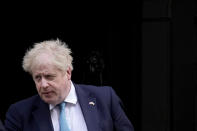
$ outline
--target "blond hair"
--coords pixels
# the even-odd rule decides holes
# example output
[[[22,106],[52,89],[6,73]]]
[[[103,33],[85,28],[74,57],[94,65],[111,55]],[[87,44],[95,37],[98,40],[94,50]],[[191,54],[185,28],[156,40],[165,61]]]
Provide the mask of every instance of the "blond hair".
[[[41,54],[44,53],[52,55],[53,57],[51,60],[52,63],[59,69],[63,71],[65,71],[69,68],[70,68],[72,72],[73,68],[73,64],[72,66],[73,57],[71,55],[71,49],[69,49],[67,44],[66,43],[61,41],[58,39],[56,40],[52,40],[44,41],[39,43],[35,43],[31,49],[27,50],[24,57],[23,56],[23,61],[22,66],[25,71],[30,73],[31,75],[32,73],[32,69],[34,65],[36,65],[37,60],[36,62],[35,58]]]

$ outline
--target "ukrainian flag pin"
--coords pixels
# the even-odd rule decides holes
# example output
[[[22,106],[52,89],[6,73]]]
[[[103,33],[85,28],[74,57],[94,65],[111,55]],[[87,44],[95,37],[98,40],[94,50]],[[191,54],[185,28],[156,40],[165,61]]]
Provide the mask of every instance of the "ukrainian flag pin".
[[[89,105],[93,105],[94,107],[95,103],[91,101],[90,103],[89,101]]]

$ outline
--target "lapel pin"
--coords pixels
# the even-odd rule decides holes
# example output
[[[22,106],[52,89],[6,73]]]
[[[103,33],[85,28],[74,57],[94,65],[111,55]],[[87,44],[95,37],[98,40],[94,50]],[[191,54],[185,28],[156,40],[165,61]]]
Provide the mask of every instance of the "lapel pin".
[[[89,101],[89,105],[93,105],[94,107],[95,103],[91,101],[90,103]]]

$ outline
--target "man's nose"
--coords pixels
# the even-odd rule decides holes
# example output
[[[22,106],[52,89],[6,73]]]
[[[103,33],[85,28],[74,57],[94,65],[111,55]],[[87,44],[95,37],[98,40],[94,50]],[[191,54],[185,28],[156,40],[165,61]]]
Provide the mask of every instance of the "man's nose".
[[[42,78],[41,83],[41,87],[46,88],[48,87],[48,83],[46,79]]]

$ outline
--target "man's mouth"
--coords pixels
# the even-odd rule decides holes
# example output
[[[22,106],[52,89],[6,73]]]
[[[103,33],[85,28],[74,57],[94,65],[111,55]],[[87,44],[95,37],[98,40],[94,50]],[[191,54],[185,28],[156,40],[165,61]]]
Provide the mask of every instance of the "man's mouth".
[[[50,91],[46,91],[48,92],[42,92],[43,95],[50,95],[54,92]]]

